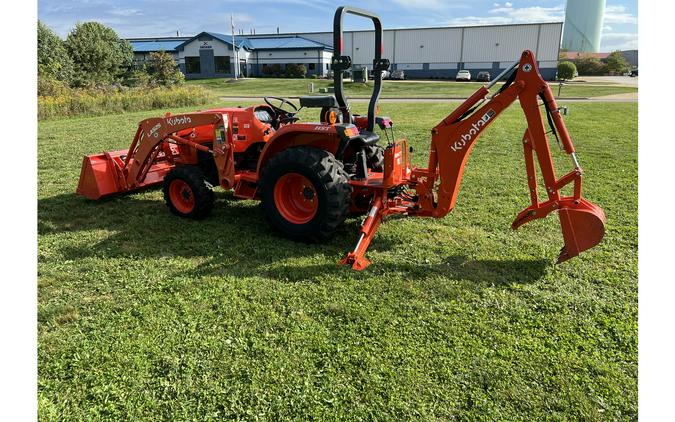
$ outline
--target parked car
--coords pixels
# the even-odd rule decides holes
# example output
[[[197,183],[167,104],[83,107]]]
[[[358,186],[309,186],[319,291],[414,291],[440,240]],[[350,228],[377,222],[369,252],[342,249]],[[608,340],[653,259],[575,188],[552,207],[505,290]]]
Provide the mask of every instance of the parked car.
[[[395,70],[390,73],[389,78],[391,79],[404,80],[405,78],[405,74],[403,70]]]
[[[481,71],[483,72],[479,72],[476,77],[476,81],[489,82],[491,77],[490,73],[486,71]]]
[[[637,68],[633,70],[630,73],[630,77],[637,77],[638,75],[638,70]]]
[[[455,79],[457,80],[455,81],[471,81],[471,73],[467,70],[460,70],[457,74]]]
[[[386,70],[382,71],[382,79],[386,79],[389,78],[390,74],[390,72]],[[369,72],[369,79],[373,80],[374,78],[374,72],[375,71],[371,70]]]

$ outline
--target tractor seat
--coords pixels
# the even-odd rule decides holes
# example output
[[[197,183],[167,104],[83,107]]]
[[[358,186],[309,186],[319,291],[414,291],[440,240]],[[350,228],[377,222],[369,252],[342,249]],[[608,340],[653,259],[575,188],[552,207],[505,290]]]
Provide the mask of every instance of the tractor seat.
[[[301,107],[312,108],[334,107],[338,107],[337,99],[333,96],[301,96],[299,99],[300,105]]]
[[[364,145],[376,145],[379,141],[380,140],[379,135],[373,132],[369,132],[364,130],[360,130],[359,132],[359,136],[361,140]]]

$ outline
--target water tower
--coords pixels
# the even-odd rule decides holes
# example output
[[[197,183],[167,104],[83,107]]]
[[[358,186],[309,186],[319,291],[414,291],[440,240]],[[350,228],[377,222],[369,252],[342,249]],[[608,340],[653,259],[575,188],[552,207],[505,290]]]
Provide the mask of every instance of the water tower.
[[[567,0],[562,46],[562,48],[569,51],[588,52],[595,53],[599,52],[600,47],[600,43],[606,0]]]

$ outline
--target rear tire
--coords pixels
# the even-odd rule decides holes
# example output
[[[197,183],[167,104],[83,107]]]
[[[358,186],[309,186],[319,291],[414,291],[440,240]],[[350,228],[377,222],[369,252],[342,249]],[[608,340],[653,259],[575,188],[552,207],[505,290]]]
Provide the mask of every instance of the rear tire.
[[[165,176],[163,188],[164,198],[168,208],[174,214],[181,217],[193,219],[202,219],[206,217],[211,213],[214,203],[214,195],[211,184],[206,181],[203,171],[199,167],[193,166],[178,166],[174,168]]]
[[[262,171],[260,185],[261,206],[270,224],[288,237],[297,240],[313,242],[325,241],[333,235],[338,226],[342,224],[349,214],[352,190],[342,164],[329,152],[316,148],[301,146],[284,150],[269,160]]]

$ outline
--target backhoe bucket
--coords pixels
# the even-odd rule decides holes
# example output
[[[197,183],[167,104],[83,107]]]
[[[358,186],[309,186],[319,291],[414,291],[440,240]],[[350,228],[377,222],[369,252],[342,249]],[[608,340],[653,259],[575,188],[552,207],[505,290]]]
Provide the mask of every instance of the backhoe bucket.
[[[602,239],[604,235],[606,218],[602,209],[598,206],[584,199],[576,201],[571,199],[560,201],[559,215],[565,244],[561,251],[558,260],[558,264],[578,255],[582,252],[598,244]]]

